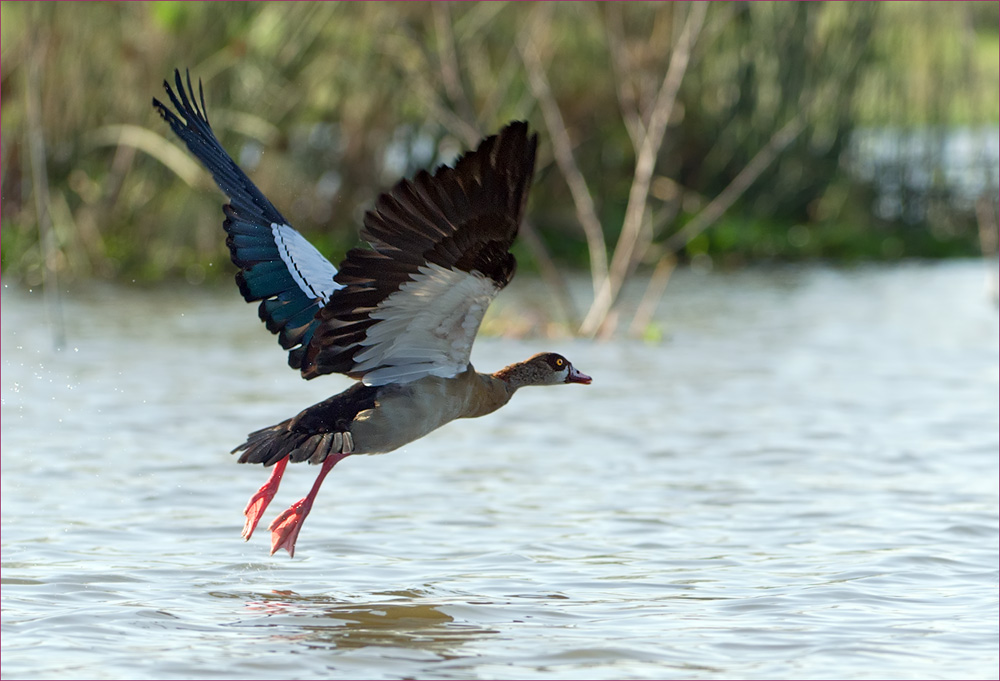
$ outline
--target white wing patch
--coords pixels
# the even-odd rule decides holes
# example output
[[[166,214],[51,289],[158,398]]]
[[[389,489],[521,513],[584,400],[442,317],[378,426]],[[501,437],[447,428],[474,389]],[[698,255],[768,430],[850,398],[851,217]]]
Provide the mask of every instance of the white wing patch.
[[[310,243],[302,235],[289,225],[272,223],[271,230],[279,254],[296,284],[310,298],[322,300],[323,304],[329,303],[330,294],[344,286],[333,281],[333,277],[337,274],[337,269]]]
[[[448,378],[465,371],[468,367],[472,345],[489,304],[500,290],[495,281],[478,272],[470,272],[429,264],[419,268],[419,273],[380,303],[369,316],[379,321],[367,329],[365,339],[359,344],[364,348],[354,355],[355,371],[364,372],[363,382],[367,385],[384,385],[390,383],[407,383],[429,375]]]

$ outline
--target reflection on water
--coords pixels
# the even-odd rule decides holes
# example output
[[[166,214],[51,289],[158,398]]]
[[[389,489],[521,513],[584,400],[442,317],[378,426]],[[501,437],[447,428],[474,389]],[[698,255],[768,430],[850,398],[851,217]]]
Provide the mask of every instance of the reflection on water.
[[[241,542],[242,506],[267,475],[260,467],[237,466],[228,451],[251,430],[280,420],[348,385],[342,378],[304,382],[284,366],[284,355],[234,291],[89,289],[66,295],[67,348],[54,352],[39,294],[4,287],[2,305],[2,634],[4,678],[545,678],[996,677],[998,626],[998,325],[996,304],[985,296],[983,264],[969,263],[848,270],[798,269],[706,275],[679,272],[659,310],[664,343],[482,339],[473,352],[478,368],[494,369],[544,349],[563,352],[596,380],[588,389],[524,390],[497,415],[456,423],[388,456],[347,458],[325,484],[294,557],[269,556],[266,534]],[[273,507],[281,508],[307,491],[317,469],[292,465]],[[510,307],[544,305],[541,289],[524,277],[497,302]]]
[[[442,658],[455,657],[457,649],[464,643],[499,632],[468,625],[456,624],[454,618],[442,612],[443,603],[427,602],[428,593],[410,590],[371,594],[372,602],[362,603],[324,595],[305,596],[287,590],[256,594],[211,593],[213,597],[242,599],[250,615],[235,626],[244,627],[267,627],[275,630],[270,634],[272,642],[284,641],[346,649],[375,646],[412,649],[434,654]]]

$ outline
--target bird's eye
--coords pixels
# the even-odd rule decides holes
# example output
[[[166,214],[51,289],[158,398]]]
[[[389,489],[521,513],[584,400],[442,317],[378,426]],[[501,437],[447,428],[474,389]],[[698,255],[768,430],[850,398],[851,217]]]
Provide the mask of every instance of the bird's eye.
[[[561,358],[557,358],[555,361],[555,366],[560,369],[564,367],[565,363],[565,361]]]

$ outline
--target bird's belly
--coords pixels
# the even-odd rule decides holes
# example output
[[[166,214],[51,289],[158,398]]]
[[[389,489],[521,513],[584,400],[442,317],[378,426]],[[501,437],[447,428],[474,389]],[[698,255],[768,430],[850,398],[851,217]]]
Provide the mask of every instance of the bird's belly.
[[[457,399],[452,390],[447,390],[445,379],[423,379],[416,385],[381,399],[375,408],[360,412],[349,428],[354,442],[354,452],[360,454],[373,454],[389,452],[418,439],[460,416],[465,400]]]

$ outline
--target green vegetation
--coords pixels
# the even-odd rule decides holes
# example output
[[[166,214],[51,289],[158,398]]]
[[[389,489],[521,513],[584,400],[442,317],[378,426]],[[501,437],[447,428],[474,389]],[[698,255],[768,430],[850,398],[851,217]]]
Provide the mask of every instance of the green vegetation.
[[[932,182],[894,211],[873,212],[884,168],[868,179],[850,171],[853,133],[858,127],[939,131],[986,126],[995,130],[998,120],[998,3],[712,3],[706,8],[683,3],[459,3],[154,3],[2,3],[2,266],[6,276],[40,284],[46,265],[64,281],[92,277],[131,280],[187,279],[195,284],[230,271],[220,229],[220,195],[152,111],[150,101],[174,67],[188,68],[205,86],[209,115],[223,143],[286,216],[324,251],[334,256],[355,243],[361,217],[378,192],[402,174],[452,157],[511,118],[527,118],[542,134],[539,170],[529,214],[538,239],[519,246],[522,263],[555,277],[556,263],[592,268],[596,289],[610,281],[612,306],[620,280],[668,258],[707,254],[725,265],[765,259],[942,257],[978,253],[979,240],[972,203],[958,201],[937,167],[926,168]],[[667,116],[648,179],[636,167],[643,143],[661,113]],[[984,190],[995,207],[997,188],[991,179]],[[571,189],[573,164],[584,184]],[[685,62],[673,84],[667,70]]]

